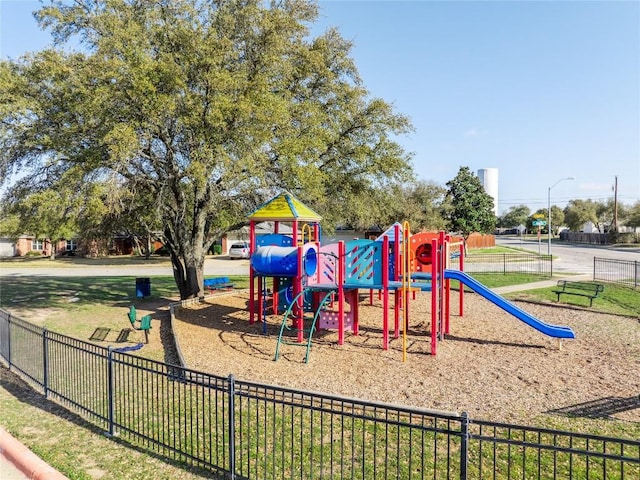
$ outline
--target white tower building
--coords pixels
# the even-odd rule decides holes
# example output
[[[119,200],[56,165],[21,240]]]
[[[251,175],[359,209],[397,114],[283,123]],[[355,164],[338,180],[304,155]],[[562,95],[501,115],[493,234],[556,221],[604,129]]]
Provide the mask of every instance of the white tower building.
[[[482,185],[483,185],[485,192],[491,196],[494,201],[494,214],[498,216],[498,168],[486,168],[478,170],[477,174]]]

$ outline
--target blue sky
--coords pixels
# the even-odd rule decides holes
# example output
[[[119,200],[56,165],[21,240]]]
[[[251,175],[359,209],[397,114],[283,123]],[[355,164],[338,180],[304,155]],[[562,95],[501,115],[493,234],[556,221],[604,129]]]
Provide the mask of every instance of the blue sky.
[[[547,207],[548,188],[552,186],[550,203],[564,206],[571,199],[605,200],[613,197],[613,184],[618,177],[618,200],[629,205],[640,200],[640,1],[349,1],[320,1],[320,18],[313,31],[317,33],[332,25],[354,44],[352,56],[371,95],[392,103],[397,111],[410,117],[416,132],[397,140],[413,155],[417,177],[444,185],[465,165],[475,172],[483,167],[499,169],[499,213],[522,203],[534,210]],[[38,8],[40,2],[27,0],[0,0],[0,58],[15,58],[28,51],[38,50],[50,43],[49,33],[40,31],[31,13]],[[576,180],[556,182],[572,175]]]

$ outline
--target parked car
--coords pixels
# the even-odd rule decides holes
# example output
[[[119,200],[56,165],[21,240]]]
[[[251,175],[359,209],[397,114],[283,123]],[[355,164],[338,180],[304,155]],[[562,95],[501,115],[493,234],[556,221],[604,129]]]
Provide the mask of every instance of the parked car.
[[[250,256],[250,250],[248,242],[236,242],[231,245],[229,252],[229,259],[248,259]]]

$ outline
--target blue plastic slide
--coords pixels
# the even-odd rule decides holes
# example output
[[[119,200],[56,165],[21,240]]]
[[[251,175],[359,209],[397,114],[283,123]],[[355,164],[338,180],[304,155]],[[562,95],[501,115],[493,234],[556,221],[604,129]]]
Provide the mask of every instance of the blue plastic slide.
[[[464,284],[477,293],[533,328],[548,336],[558,338],[575,338],[575,334],[571,328],[566,326],[556,326],[545,323],[526,312],[494,292],[470,276],[465,273],[460,271],[447,269],[444,274],[445,278],[457,280]]]

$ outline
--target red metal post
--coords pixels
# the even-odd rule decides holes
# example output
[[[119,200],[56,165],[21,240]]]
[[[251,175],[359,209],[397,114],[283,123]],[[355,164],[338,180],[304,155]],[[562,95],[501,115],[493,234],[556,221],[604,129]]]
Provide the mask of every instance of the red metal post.
[[[388,351],[388,337],[389,323],[388,319],[389,297],[389,292],[388,288],[389,282],[389,243],[388,236],[385,235],[383,239],[382,262],[382,277],[383,289],[382,293],[383,297],[383,349]]]
[[[252,266],[250,266],[250,293],[249,308],[250,318],[249,323],[252,324],[255,322],[255,283],[254,285],[255,278],[255,274],[254,270]],[[250,256],[255,252],[256,248],[255,241],[256,243],[255,232],[255,222],[250,220]]]
[[[345,267],[345,246],[343,241],[340,241],[338,245],[338,259],[337,263],[338,277],[338,344],[343,346],[344,340],[344,289]]]
[[[440,231],[438,241],[439,245],[438,256],[439,293],[439,306],[438,329],[439,336],[443,334],[444,330],[445,302],[445,286],[444,273],[446,261],[445,247],[445,243],[444,239],[445,235],[445,231]]]
[[[438,306],[438,294],[439,290],[438,285],[438,257],[436,254],[438,246],[437,238],[432,240],[431,271],[432,276],[431,301],[431,355],[436,355],[437,343],[437,322],[438,312],[437,314]]]
[[[464,288],[462,282],[459,282],[459,314],[461,318],[464,313]],[[465,244],[464,240],[463,238],[460,250],[459,265],[460,271],[464,271]]]
[[[445,280],[445,324],[444,333],[449,335],[450,327],[450,278]]]
[[[303,247],[300,245],[297,249],[297,265],[298,269],[296,278],[294,280],[294,297],[296,300],[294,307],[294,315],[296,319],[297,335],[297,339],[299,343],[304,342],[304,299],[302,295],[299,297],[302,292],[302,276],[303,268],[302,264],[303,260]]]
[[[352,314],[353,320],[352,322],[354,335],[358,335],[359,331],[359,290],[355,289],[350,292],[352,299]]]

